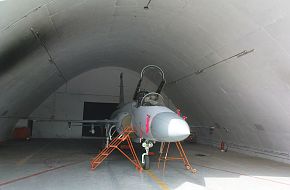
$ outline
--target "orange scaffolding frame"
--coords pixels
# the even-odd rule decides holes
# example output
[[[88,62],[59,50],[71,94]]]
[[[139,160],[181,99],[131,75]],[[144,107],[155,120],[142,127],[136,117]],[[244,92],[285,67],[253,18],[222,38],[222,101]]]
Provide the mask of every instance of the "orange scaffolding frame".
[[[135,132],[130,125],[129,127],[125,128],[118,136],[111,141],[109,145],[100,152],[96,157],[92,159],[91,164],[91,169],[93,170],[95,169],[116,149],[124,155],[136,168],[139,172],[142,172],[143,169],[139,161],[136,153],[131,140],[130,138],[130,134]],[[128,146],[133,157],[133,159],[132,159],[123,151],[119,148],[119,147],[123,141],[127,141],[128,145]]]
[[[163,174],[164,174],[166,166],[166,162],[172,160],[182,160],[184,164],[185,168],[193,173],[196,173],[197,171],[197,170],[193,168],[189,162],[184,150],[181,144],[181,142],[177,141],[179,142],[175,142],[175,144],[179,152],[180,156],[181,157],[169,157],[168,154],[170,146],[170,142],[165,142],[161,143],[160,151],[160,155],[158,159],[158,168],[160,168],[160,162],[163,161]],[[164,152],[165,146],[166,148],[166,152]],[[167,144],[167,148],[166,146]],[[166,155],[163,155],[164,154]]]

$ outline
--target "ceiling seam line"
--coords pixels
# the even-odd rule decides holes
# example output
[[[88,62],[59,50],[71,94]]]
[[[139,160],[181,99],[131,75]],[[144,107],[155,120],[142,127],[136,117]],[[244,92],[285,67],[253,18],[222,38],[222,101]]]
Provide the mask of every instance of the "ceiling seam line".
[[[219,64],[236,57],[237,58],[239,58],[247,54],[251,53],[256,49],[253,49],[249,50],[245,50],[241,52],[229,57],[215,63],[211,65],[198,70],[183,76],[184,77],[180,77],[180,78],[175,80],[168,83],[168,85],[176,84],[178,82],[190,77],[195,74],[198,75],[202,73],[206,70]]]
[[[40,37],[39,32],[35,31],[32,27],[30,29],[33,35],[39,42],[42,47],[43,47],[47,54],[49,58],[49,60],[48,61],[54,65],[59,74],[62,79],[66,82],[68,81],[61,70],[56,63],[53,58],[46,45],[45,42],[42,41]]]
[[[31,14],[37,11],[41,8],[53,2],[55,0],[53,0],[49,2],[38,6],[39,7],[34,8],[21,17],[12,22],[2,29],[1,28],[1,32],[3,32],[16,24],[27,17]]]

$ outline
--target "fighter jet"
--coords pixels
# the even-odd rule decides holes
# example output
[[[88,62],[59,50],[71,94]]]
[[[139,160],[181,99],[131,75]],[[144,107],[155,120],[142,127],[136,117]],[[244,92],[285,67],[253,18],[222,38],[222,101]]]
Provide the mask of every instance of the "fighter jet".
[[[165,84],[164,72],[161,68],[155,65],[148,65],[142,69],[140,79],[138,83],[133,97],[133,101],[129,103],[125,104],[124,103],[123,77],[121,73],[120,78],[120,102],[119,109],[114,112],[111,117],[112,121],[117,121],[115,125],[117,131],[121,132],[126,126],[131,125],[136,132],[134,141],[142,143],[142,145],[145,149],[145,153],[142,154],[141,162],[144,168],[145,169],[149,169],[150,165],[149,156],[149,149],[157,142],[172,142],[181,141],[187,138],[190,134],[190,128],[185,119],[167,107],[165,106],[162,95],[160,94]],[[150,92],[146,90],[141,90],[140,86],[143,80],[144,75],[147,70],[151,70],[153,69],[157,69],[162,78],[162,80],[158,88],[155,92]]]
[[[108,146],[113,135],[113,131],[120,133],[128,126],[132,126],[135,132],[133,142],[141,143],[145,150],[145,151],[142,155],[141,162],[144,169],[150,169],[149,149],[157,142],[175,142],[185,140],[190,134],[190,128],[186,121],[181,116],[165,106],[161,92],[166,82],[165,79],[163,70],[159,67],[155,65],[148,65],[142,69],[138,83],[133,97],[131,102],[124,104],[124,96],[123,73],[120,74],[120,102],[117,110],[111,115],[110,119],[104,120],[73,120],[67,121],[69,125],[90,125],[92,128],[90,133],[95,133],[94,127],[105,125],[106,133],[106,146]],[[153,69],[158,71],[161,77],[161,81],[156,91],[152,92],[140,88],[146,71],[152,71]]]

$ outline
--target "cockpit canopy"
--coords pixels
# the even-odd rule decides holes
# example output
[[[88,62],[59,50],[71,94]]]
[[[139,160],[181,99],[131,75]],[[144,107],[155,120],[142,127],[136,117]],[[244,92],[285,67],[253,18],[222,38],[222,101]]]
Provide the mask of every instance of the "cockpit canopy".
[[[162,96],[158,93],[154,92],[150,92],[152,93],[147,93],[142,99],[140,103],[141,106],[165,106],[164,100]]]

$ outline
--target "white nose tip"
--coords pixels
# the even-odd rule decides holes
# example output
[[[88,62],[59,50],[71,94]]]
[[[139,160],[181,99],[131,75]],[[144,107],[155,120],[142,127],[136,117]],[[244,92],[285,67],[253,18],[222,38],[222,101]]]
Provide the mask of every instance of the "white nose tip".
[[[190,132],[189,126],[188,125],[186,121],[185,121],[176,114],[171,112],[167,112],[163,113],[160,113],[155,116],[152,121],[151,126],[151,132],[153,136],[153,138],[157,140],[157,141],[166,142],[172,142],[181,141],[185,139],[189,136]]]

